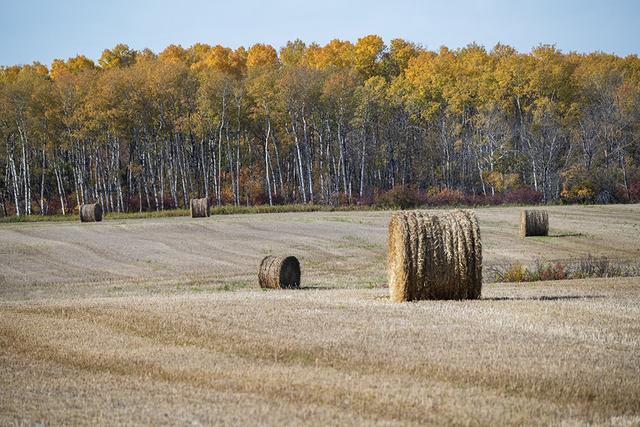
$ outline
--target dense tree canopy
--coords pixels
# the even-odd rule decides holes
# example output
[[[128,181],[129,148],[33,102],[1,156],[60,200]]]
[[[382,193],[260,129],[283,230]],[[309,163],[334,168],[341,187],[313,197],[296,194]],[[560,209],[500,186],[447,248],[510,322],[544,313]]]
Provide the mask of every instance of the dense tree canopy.
[[[407,187],[429,194],[455,192],[487,201],[523,189],[539,195],[543,201],[623,202],[640,198],[640,61],[636,55],[623,58],[602,53],[564,54],[553,46],[541,45],[525,55],[501,44],[489,51],[475,43],[454,51],[444,47],[435,52],[398,38],[387,44],[374,34],[352,42],[333,39],[325,47],[296,40],[277,50],[265,43],[237,49],[199,44],[187,48],[171,45],[157,55],[150,50],[136,51],[123,44],[104,51],[97,64],[83,56],[52,62],[50,69],[40,64],[0,68],[0,211],[6,215],[67,213],[80,203],[99,200],[107,211],[158,210],[187,206],[189,197],[203,196],[218,204],[297,203],[369,203],[394,188]]]

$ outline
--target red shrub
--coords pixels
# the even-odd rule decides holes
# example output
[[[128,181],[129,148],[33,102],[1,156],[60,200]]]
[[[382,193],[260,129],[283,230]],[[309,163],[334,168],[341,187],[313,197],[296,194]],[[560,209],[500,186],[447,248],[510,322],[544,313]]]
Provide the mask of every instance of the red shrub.
[[[504,202],[510,204],[539,204],[542,200],[542,193],[528,187],[523,187],[518,189],[507,192],[504,196]]]
[[[545,281],[554,280],[562,280],[568,277],[565,266],[561,263],[557,263],[552,265],[552,264],[547,265],[539,270],[539,280]]]
[[[463,192],[459,190],[444,189],[439,192],[435,194],[429,195],[427,198],[427,203],[431,205],[440,206],[457,206],[465,203],[465,196]]]
[[[629,188],[630,201],[636,202],[640,202],[640,181],[636,181],[632,183],[631,184]]]
[[[467,201],[469,205],[478,206],[495,206],[500,205],[504,203],[504,198],[501,193],[497,193],[494,195],[487,194],[486,196],[481,194],[467,197]]]
[[[414,188],[410,187],[397,185],[395,187],[379,196],[376,202],[381,206],[385,207],[406,209],[418,206],[420,203],[420,198],[418,193]]]

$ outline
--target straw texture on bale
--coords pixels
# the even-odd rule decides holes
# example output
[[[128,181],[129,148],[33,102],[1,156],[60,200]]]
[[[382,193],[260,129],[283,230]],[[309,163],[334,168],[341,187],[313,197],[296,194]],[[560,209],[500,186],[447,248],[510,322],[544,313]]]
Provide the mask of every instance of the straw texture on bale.
[[[80,218],[81,222],[100,222],[102,219],[102,209],[100,203],[95,203],[93,204],[82,204],[80,208]]]
[[[203,217],[210,217],[210,209],[209,202],[207,198],[202,198],[200,199],[191,199],[191,214],[192,218]]]
[[[435,214],[424,211],[411,211],[394,213],[389,224],[388,249],[388,277],[391,300],[398,302],[429,299],[476,299],[481,297],[482,277],[482,250],[480,234],[477,218],[473,212],[465,210],[456,210],[451,212]]]
[[[300,264],[297,258],[293,256],[284,257],[272,256],[267,256],[262,261],[260,265],[258,274],[259,284],[261,288],[299,288],[301,279]]]
[[[547,236],[549,227],[548,214],[546,211],[538,210],[522,210],[520,218],[520,235],[522,239],[528,236]]]

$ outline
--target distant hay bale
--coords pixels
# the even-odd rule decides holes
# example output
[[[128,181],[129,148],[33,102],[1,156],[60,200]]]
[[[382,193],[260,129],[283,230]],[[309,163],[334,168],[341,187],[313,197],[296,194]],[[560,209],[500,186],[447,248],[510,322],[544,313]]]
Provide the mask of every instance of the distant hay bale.
[[[266,256],[262,261],[260,265],[258,274],[259,284],[261,288],[299,288],[301,279],[300,264],[297,258],[293,256],[284,257],[272,256]]]
[[[547,236],[549,227],[548,216],[548,212],[541,210],[522,210],[520,218],[520,235],[522,239],[528,236]]]
[[[81,222],[100,222],[102,219],[102,209],[100,203],[95,203],[93,204],[82,204],[79,211],[80,217]]]
[[[391,300],[398,302],[429,299],[476,299],[481,297],[482,277],[482,250],[480,234],[477,218],[473,212],[466,210],[457,210],[446,213],[435,214],[424,211],[409,211],[395,213],[392,217],[389,226],[388,255],[388,277]]]
[[[192,218],[203,217],[210,217],[210,209],[209,202],[207,198],[201,198],[199,199],[191,199],[191,214]]]

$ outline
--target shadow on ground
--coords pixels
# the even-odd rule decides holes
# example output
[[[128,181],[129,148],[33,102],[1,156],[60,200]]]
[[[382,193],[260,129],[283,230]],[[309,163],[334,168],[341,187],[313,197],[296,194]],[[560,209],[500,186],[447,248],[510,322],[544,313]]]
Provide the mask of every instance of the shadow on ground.
[[[561,296],[551,296],[529,297],[499,297],[481,298],[481,300],[490,301],[547,301],[570,300],[595,299],[606,298],[602,295],[563,295]]]
[[[550,234],[547,236],[540,236],[543,237],[555,238],[570,237],[581,237],[585,235],[582,233],[561,233],[559,234]]]

